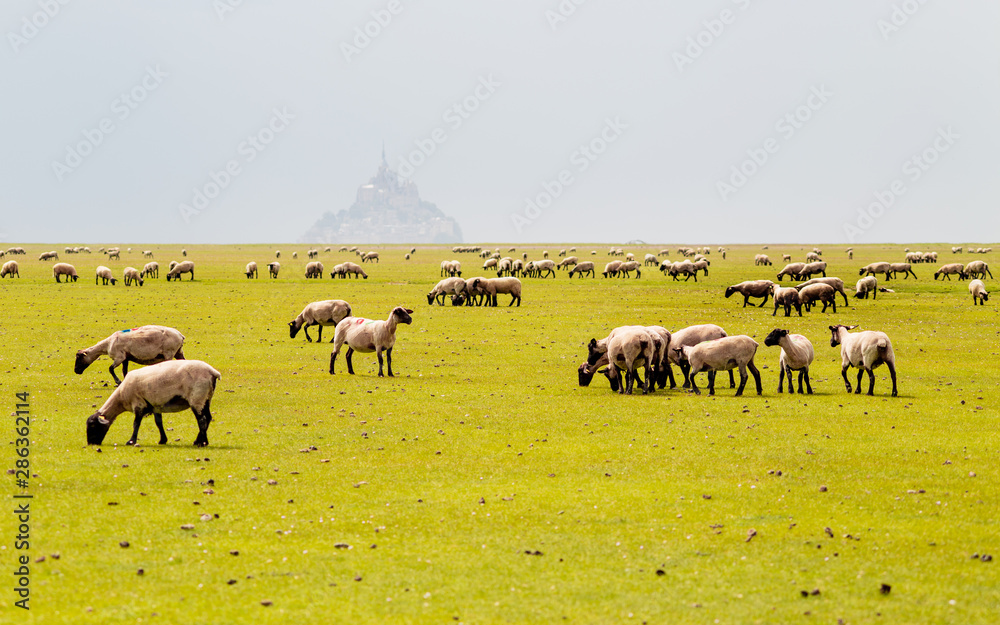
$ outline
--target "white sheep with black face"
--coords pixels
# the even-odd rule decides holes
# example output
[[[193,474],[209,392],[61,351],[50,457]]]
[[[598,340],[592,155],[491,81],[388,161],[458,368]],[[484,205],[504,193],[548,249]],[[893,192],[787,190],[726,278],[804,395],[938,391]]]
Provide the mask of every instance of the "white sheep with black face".
[[[992,274],[990,271],[988,265],[985,261],[975,260],[967,264],[964,269],[964,273],[969,277],[974,278],[985,278],[987,274],[992,280],[993,278]]]
[[[856,284],[855,298],[862,299],[867,299],[869,294],[871,294],[873,300],[877,298],[878,286],[877,279],[873,276],[866,276],[866,277],[859,279]]]
[[[245,274],[248,279],[253,278],[259,278],[258,270],[258,266],[255,261],[251,261],[246,264],[245,270]]]
[[[109,371],[116,384],[120,384],[121,380],[115,375],[115,367],[122,366],[123,377],[127,376],[129,363],[144,365],[151,365],[174,359],[183,360],[184,356],[182,349],[185,338],[178,330],[170,327],[155,325],[148,325],[116,332],[91,347],[77,351],[75,358],[74,369],[75,374],[81,374],[102,355],[110,356],[112,362]]]
[[[969,282],[969,291],[973,297],[974,305],[978,304],[985,305],[985,302],[988,301],[989,295],[982,280],[976,279]]]
[[[758,396],[762,394],[762,388],[760,374],[754,363],[754,356],[759,344],[750,337],[745,335],[729,336],[691,346],[686,345],[673,349],[680,360],[688,365],[691,390],[696,394],[701,394],[696,384],[695,375],[702,371],[707,371],[709,376],[709,395],[714,395],[716,371],[731,371],[735,368],[739,369],[741,381],[735,395],[741,396],[748,380],[747,369],[754,377]]]
[[[727,287],[725,291],[725,297],[729,299],[733,294],[738,293],[744,296],[743,308],[747,306],[750,297],[764,298],[759,307],[763,307],[767,302],[773,288],[775,286],[773,282],[769,280],[754,280],[752,281],[746,281]]]
[[[449,277],[439,281],[431,291],[427,294],[428,304],[438,303],[443,306],[447,295],[458,296],[464,297],[466,286],[466,280],[459,277]]]
[[[145,277],[154,278],[158,278],[159,265],[156,261],[152,261],[145,264],[142,272]]]
[[[787,373],[789,394],[794,393],[792,371],[798,371],[798,393],[803,395],[803,380],[809,395],[813,393],[810,382],[808,370],[814,359],[814,349],[812,344],[805,336],[798,334],[790,334],[786,329],[775,329],[765,338],[764,345],[769,346],[780,346],[779,367],[780,372],[778,392],[782,394],[784,379]]]
[[[144,283],[143,274],[133,267],[126,267],[123,272],[124,283],[126,287],[136,285],[141,287]]]
[[[383,377],[383,355],[385,351],[389,377],[394,377],[392,369],[392,353],[396,339],[396,331],[399,323],[412,324],[412,310],[402,307],[396,307],[391,311],[387,320],[383,321],[352,317],[347,317],[336,326],[334,342],[334,350],[331,354],[329,373],[333,376],[336,359],[345,341],[349,348],[345,357],[349,374],[353,375],[352,356],[355,351],[366,353],[376,352],[379,364],[379,377]]]
[[[60,277],[65,276],[67,283],[71,281],[76,282],[78,279],[78,275],[73,265],[66,263],[56,263],[53,267],[53,276],[58,284],[60,281]]]
[[[317,342],[322,342],[322,332],[324,326],[335,326],[342,320],[353,313],[349,302],[334,299],[314,302],[307,304],[297,317],[288,324],[290,328],[290,338],[294,338],[301,329],[308,342],[312,342],[307,329],[312,326],[319,326]]]
[[[171,267],[166,277],[167,281],[175,280],[180,281],[183,274],[189,273],[191,277],[190,280],[194,281],[194,270],[195,266],[192,261],[183,261]]]
[[[7,277],[19,277],[19,266],[17,261],[12,260],[5,262],[0,270],[0,278]]]
[[[801,318],[802,314],[802,305],[798,290],[793,287],[784,288],[775,284],[772,289],[772,293],[774,298],[774,310],[771,316],[775,316],[779,308],[784,308],[785,317],[791,316],[791,310],[794,306]]]
[[[278,277],[280,270],[280,263],[276,261],[270,263],[267,265],[269,272],[270,278],[274,279]]]
[[[869,396],[873,395],[875,382],[873,370],[884,363],[889,370],[893,384],[892,397],[897,396],[897,385],[894,353],[891,342],[885,333],[877,331],[865,331],[853,334],[848,331],[859,326],[829,325],[832,334],[831,347],[841,346],[842,374],[847,391],[851,392],[852,388],[847,376],[847,369],[852,366],[859,368],[855,393],[860,395],[862,377],[867,370],[869,377]]]
[[[592,261],[585,261],[577,264],[571,269],[568,275],[571,279],[575,273],[582,279],[588,272],[592,277],[596,277],[595,266]]]
[[[109,283],[113,286],[118,282],[113,276],[112,270],[105,266],[98,266],[96,269],[95,285],[100,283],[102,280],[104,285],[108,285]]]

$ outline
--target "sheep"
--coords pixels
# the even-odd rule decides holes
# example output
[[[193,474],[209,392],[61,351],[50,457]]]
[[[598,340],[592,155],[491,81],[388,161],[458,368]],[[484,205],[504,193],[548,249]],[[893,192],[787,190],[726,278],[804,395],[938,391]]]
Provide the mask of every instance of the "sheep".
[[[18,262],[14,260],[6,261],[0,269],[0,278],[8,277],[8,276],[12,278],[16,276],[19,278],[19,267]]]
[[[817,262],[822,260],[820,255],[814,252],[810,252],[806,254],[806,260],[809,261],[815,261]]]
[[[753,281],[746,281],[727,287],[725,291],[725,297],[729,298],[735,293],[739,293],[744,296],[744,301],[743,308],[747,306],[750,297],[762,297],[763,301],[758,307],[762,307],[767,303],[771,290],[774,286],[773,282],[769,280],[757,280]]]
[[[671,262],[669,259],[665,259],[659,264],[659,269],[664,275],[668,275],[670,271],[675,263]]]
[[[322,342],[322,332],[324,326],[336,326],[341,320],[352,315],[352,310],[349,302],[334,299],[308,303],[295,319],[289,322],[290,338],[294,339],[299,331],[303,331],[308,342],[313,342],[308,333],[308,326],[319,326],[317,342]]]
[[[923,255],[918,252],[911,252],[905,254],[905,261],[908,263],[920,263],[924,262]]]
[[[837,277],[823,277],[821,278],[814,278],[800,284],[796,285],[795,289],[798,289],[815,284],[827,284],[832,287],[843,296],[845,306],[849,305],[843,280]]]
[[[50,260],[58,260],[58,253],[55,251],[51,251],[43,253],[39,256],[39,261]]]
[[[565,269],[570,268],[575,266],[580,262],[576,256],[570,256],[565,258],[556,265],[557,269]]]
[[[319,253],[317,249],[311,249],[307,251],[307,255],[309,259],[313,259],[317,257]],[[294,253],[293,256],[294,258]]]
[[[298,255],[297,252],[293,252],[292,254],[292,258],[295,259],[297,259]]]
[[[985,261],[975,260],[967,264],[964,269],[965,274],[969,277],[974,278],[985,278],[987,273],[992,280],[993,278],[992,274],[990,271],[988,265]]]
[[[814,247],[812,251],[814,253],[818,255],[818,256],[822,256],[822,251],[820,248]]]
[[[826,312],[828,305],[832,306],[834,314],[836,311],[836,296],[837,292],[832,286],[822,283],[817,283],[799,289],[799,298],[802,305],[805,306],[807,311],[810,311],[814,301],[823,301],[823,307],[821,312]]]
[[[859,368],[856,394],[860,394],[863,374],[867,370],[869,377],[868,395],[873,396],[875,380],[873,370],[882,364],[886,365],[889,370],[892,381],[892,396],[897,397],[897,384],[894,353],[890,340],[885,333],[877,331],[865,331],[853,334],[848,332],[858,326],[833,325],[828,327],[832,332],[831,347],[841,346],[842,374],[848,394],[853,390],[847,376],[847,369],[852,366]]]
[[[549,252],[547,251],[543,251],[542,256],[543,254],[543,259],[547,259],[549,255]]]
[[[853,260],[853,248],[848,248],[846,251],[849,260]]]
[[[923,255],[923,262],[938,262],[938,256],[937,252],[929,252],[924,254]]]
[[[494,269],[497,267],[498,263],[497,259],[489,258],[484,263],[482,267],[484,269]]]
[[[696,260],[693,265],[696,277],[697,271],[701,270],[704,271],[704,275],[707,276],[708,274],[708,267],[711,263],[706,259],[702,259],[700,260]]]
[[[760,373],[753,361],[758,345],[750,336],[738,335],[699,343],[693,346],[686,345],[674,349],[680,361],[687,364],[689,368],[690,389],[696,394],[701,394],[696,384],[695,375],[701,371],[708,371],[709,381],[709,395],[714,395],[716,371],[731,371],[734,367],[739,369],[741,382],[734,396],[741,396],[748,380],[747,369],[753,374],[758,395],[762,395],[762,387]]]
[[[783,277],[787,275],[794,279],[799,279],[807,264],[799,262],[800,263],[788,263],[777,275],[778,282],[783,281]]]
[[[538,275],[536,276],[543,278],[549,275],[554,278],[556,277],[555,264],[553,260],[542,260],[540,261],[534,261],[534,268]]]
[[[147,277],[158,278],[158,273],[159,267],[158,262],[152,261],[145,264],[143,270],[143,274]]]
[[[129,362],[144,365],[150,365],[173,359],[184,360],[182,348],[185,338],[177,329],[156,325],[147,325],[116,332],[89,348],[77,351],[75,357],[74,370],[77,375],[81,374],[102,355],[108,355],[112,361],[109,371],[117,386],[122,383],[115,373],[115,368],[121,365],[123,378],[127,376]]]
[[[783,262],[787,263],[791,262],[792,258],[791,254],[783,254],[782,257]]]
[[[854,297],[860,299],[867,299],[870,292],[873,300],[877,298],[878,286],[877,279],[873,276],[866,276],[866,277],[858,280],[856,284],[856,291]]]
[[[461,276],[461,263],[455,259],[450,261],[446,260],[441,262],[441,269],[440,276],[444,277],[447,276]]]
[[[766,254],[755,254],[754,264],[758,266],[760,265],[769,266],[773,264],[772,262]]]
[[[607,357],[608,363],[606,374],[611,383],[612,389],[622,394],[632,394],[634,381],[639,378],[637,369],[640,363],[645,367],[645,380],[639,382],[644,395],[650,391],[650,370],[654,356],[653,338],[643,326],[627,326],[622,328],[616,328],[609,337],[607,344]],[[626,372],[624,381],[618,381],[619,371]]]
[[[578,274],[582,279],[588,272],[592,277],[596,277],[594,263],[590,261],[585,261],[580,263],[579,263],[570,270],[568,275],[571,279],[574,274]]]
[[[962,253],[964,247],[960,246],[953,246],[951,249],[952,253],[954,254],[958,253]]]
[[[514,259],[511,264],[510,273],[512,276],[523,275],[525,272],[525,266],[521,259]]]
[[[111,395],[101,408],[87,419],[86,433],[88,445],[100,445],[117,416],[123,412],[132,412],[135,416],[132,436],[126,444],[135,446],[142,417],[152,414],[160,435],[159,444],[167,444],[167,437],[163,427],[162,413],[180,412],[190,408],[198,421],[199,432],[193,444],[197,447],[208,446],[207,430],[212,419],[210,403],[221,374],[207,363],[195,360],[177,360],[154,365],[132,373]]]
[[[774,300],[774,310],[771,316],[775,316],[780,306],[783,307],[785,312],[785,317],[790,317],[792,307],[795,307],[800,317],[802,316],[802,303],[797,288],[783,288],[775,284],[772,286],[772,293]]]
[[[407,252],[404,256],[404,260],[410,260],[411,255],[408,253]]]
[[[276,259],[280,259],[281,255],[280,249],[275,252],[275,257]]]
[[[509,306],[516,304],[519,308],[521,302],[522,286],[520,279],[513,277],[487,279],[477,283],[474,279],[474,289],[484,289],[487,297],[493,307],[497,307],[497,294],[510,294],[512,298],[508,305]]]
[[[179,263],[176,261],[171,260],[168,266],[168,272],[174,269]]]
[[[798,393],[803,395],[803,382],[804,380],[808,394],[813,394],[809,377],[809,367],[814,359],[814,349],[812,344],[805,336],[798,334],[789,334],[788,330],[782,329],[774,329],[764,340],[765,346],[780,346],[779,365],[779,382],[778,393],[782,393],[784,379],[787,373],[789,394],[794,394],[792,371],[798,371]]]
[[[876,262],[863,267],[859,271],[859,276],[871,275],[875,275],[880,273],[884,273],[887,281],[891,280],[891,264],[887,262]]]
[[[443,306],[446,295],[450,294],[461,297],[465,293],[466,285],[466,281],[458,277],[452,277],[441,279],[427,295],[428,304],[431,305],[436,301]]]
[[[350,274],[353,279],[360,275],[364,279],[368,279],[368,275],[364,271],[358,264],[349,261],[344,263],[343,264],[343,276]]]
[[[143,250],[142,254],[144,258],[153,258],[153,252],[150,250]]]
[[[636,271],[636,279],[641,278],[641,272],[640,268],[641,266],[639,262],[632,260],[634,261],[628,261],[622,264],[619,270],[626,277],[631,277],[630,274],[632,271]]]
[[[482,306],[487,297],[487,291],[485,287],[486,278],[481,276],[465,279],[466,284],[463,297],[466,305],[469,306],[475,305]],[[491,306],[493,298],[490,297],[486,304]],[[453,304],[455,300],[453,296]]]
[[[112,286],[116,285],[117,281],[108,267],[104,266],[98,266],[96,269],[95,285],[99,284],[103,279],[103,285],[108,285],[109,281]]]
[[[372,262],[379,263],[379,252],[370,251],[363,256],[362,257],[362,262]]]
[[[305,270],[305,279],[319,279],[322,277],[324,269],[322,262],[318,261],[312,261],[307,264]]]
[[[413,254],[415,254],[416,250],[416,249],[414,246],[410,251],[409,253],[412,255]]]
[[[246,264],[245,270],[245,274],[248,279],[253,278],[259,278],[258,270],[258,266],[255,261],[251,261]]]
[[[397,306],[390,313],[387,320],[383,321],[352,317],[346,317],[335,329],[334,350],[331,354],[329,372],[333,376],[336,359],[345,341],[349,348],[345,357],[349,374],[353,375],[352,356],[355,351],[366,353],[376,352],[379,365],[378,377],[383,377],[383,351],[385,351],[389,377],[394,377],[392,369],[392,353],[396,338],[395,333],[399,323],[412,324],[412,310]]]
[[[179,282],[183,274],[190,273],[192,282],[194,279],[194,263],[191,261],[184,261],[171,268],[166,277],[168,283],[171,279],[175,279]]]
[[[330,274],[331,279],[338,278],[346,278],[346,263],[341,263],[334,266]]]
[[[941,266],[934,274],[934,279],[937,280],[939,276],[943,276],[950,281],[950,275],[958,275],[960,280],[964,280],[968,278],[968,276],[965,272],[965,266],[960,263],[954,263]]]
[[[327,253],[331,252],[331,248],[332,249],[330,246],[326,246],[324,249],[324,252]]]
[[[985,303],[988,299],[989,295],[982,280],[976,279],[969,282],[969,291],[973,297],[974,305],[979,304],[985,305]]]
[[[107,255],[109,260],[120,260],[120,252],[118,248],[114,248],[110,250],[109,249]]]
[[[613,260],[606,264],[605,268],[602,274],[605,278],[609,277],[613,277],[617,276],[622,265],[622,261],[617,260]]]
[[[685,259],[685,260],[673,263],[667,272],[675,281],[678,280],[678,275],[683,274],[687,276],[685,281],[691,280],[692,276],[697,283],[697,269],[694,263]]]
[[[655,267],[659,265],[658,257],[650,253],[646,253],[644,258],[643,265],[646,266],[653,266]]]
[[[67,276],[65,281],[67,284],[71,280],[75,283],[78,279],[78,275],[73,265],[66,263],[58,263],[53,266],[53,276],[58,284],[61,276]]]
[[[187,255],[187,251],[186,249],[182,249],[181,252],[183,257],[186,257]],[[116,250],[117,252],[117,247]]]
[[[270,278],[275,279],[278,277],[280,269],[280,263],[275,261],[270,263],[267,265],[269,272]]]
[[[352,246],[346,251],[351,252],[353,252],[357,254],[359,254],[358,247],[356,246]]]
[[[690,369],[687,363],[680,360],[679,353],[673,348],[696,345],[702,342],[726,337],[727,333],[720,327],[713,324],[702,324],[685,328],[672,333],[668,353],[669,362],[679,366],[684,376],[683,388],[690,388]],[[730,371],[730,388],[736,388],[734,374]],[[671,388],[675,388],[672,383]]]
[[[565,257],[567,254],[567,250],[565,249],[561,249],[558,254],[557,256],[560,257]]]
[[[890,263],[890,266],[893,278],[895,279],[898,273],[904,273],[904,279],[907,279],[910,274],[917,280],[917,275],[913,272],[911,263],[906,262],[904,263]]]
[[[799,277],[801,279],[807,279],[811,276],[818,273],[822,273],[823,277],[826,277],[826,273],[827,263],[822,261],[808,263],[805,267],[804,267]]]
[[[133,267],[126,267],[123,272],[124,282],[125,286],[132,286],[134,283],[141,287],[144,283],[142,275],[138,270]]]

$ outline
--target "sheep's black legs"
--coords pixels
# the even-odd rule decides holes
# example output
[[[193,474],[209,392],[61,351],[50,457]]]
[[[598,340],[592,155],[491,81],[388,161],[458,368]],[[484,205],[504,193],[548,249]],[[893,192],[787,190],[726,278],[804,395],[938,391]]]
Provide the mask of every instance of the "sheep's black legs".
[[[388,348],[386,351],[387,371],[389,377],[394,377],[392,369],[392,348]]]
[[[335,373],[334,368],[335,363],[337,355],[337,351],[335,351],[331,353],[329,372],[332,376]]]
[[[805,369],[800,369],[798,375],[798,394],[804,394],[803,389],[803,382],[805,373]],[[791,370],[789,370],[789,381],[791,386]]]
[[[875,382],[874,369],[868,369],[869,383],[869,389],[867,395],[872,396],[874,395],[874,388]],[[859,388],[860,386],[860,377],[859,379]]]
[[[733,370],[731,368],[729,371],[730,388],[734,388],[736,387]]]
[[[317,324],[318,326],[318,333],[317,342],[322,342],[322,337],[323,325],[321,324]]]
[[[758,307],[764,307],[767,302],[769,297],[767,293],[766,292],[763,301]]]
[[[715,389],[716,371],[708,371],[709,389],[709,395],[712,396],[715,394]]]
[[[812,391],[808,368],[803,369],[805,382],[808,394],[813,394],[813,389]]]
[[[855,390],[855,394],[861,394],[861,389],[862,379],[865,371],[863,367],[861,367],[858,372],[856,389]]]
[[[680,363],[679,366],[680,367],[684,377],[684,382],[681,388],[690,388],[690,365],[688,364]]]
[[[742,396],[744,390],[749,377],[746,371],[746,367],[740,367],[740,384],[736,391],[735,396]]]
[[[345,358],[347,365],[349,374],[354,375],[355,373],[353,369],[352,358],[354,351],[350,346],[345,356]]]
[[[168,439],[164,429],[163,423],[163,419],[162,414],[154,413],[154,420],[155,424],[159,430],[160,436],[159,444],[162,445],[166,444]]]
[[[135,445],[137,440],[138,433],[143,417],[142,412],[135,414],[134,422],[133,431],[131,438],[126,442],[126,445]]]
[[[700,395],[701,393],[697,387],[695,381],[695,375],[697,375],[693,373],[685,376],[688,378],[689,382],[684,385],[689,387],[695,394]],[[709,375],[711,376],[711,372]]]
[[[844,307],[848,306],[848,299],[845,291],[842,290],[841,293],[844,299]],[[800,317],[801,315],[801,310],[800,312]]]
[[[754,376],[756,389],[758,396],[762,394],[762,383],[760,373],[752,359],[747,365],[750,370],[751,374]],[[791,377],[789,374],[789,386],[791,383]]]
[[[205,405],[200,414],[195,412],[196,419],[199,427],[199,433],[194,442],[194,446],[199,447],[203,447],[208,446],[207,430],[212,419],[212,416],[210,412],[210,401],[205,403]]]
[[[672,369],[669,362],[666,362],[666,375],[669,380],[670,384],[670,388],[672,389],[676,388],[676,383]]]
[[[378,377],[385,377],[383,371],[383,364],[384,360],[382,355],[382,351],[380,348],[377,352],[377,359],[379,364],[379,368]]]
[[[893,387],[892,392],[892,396],[896,398],[897,394],[896,373],[894,363],[886,361],[887,367],[890,373]]]
[[[850,393],[852,392],[852,387],[847,375],[847,367],[842,367],[842,376],[844,380],[847,392]]]
[[[116,365],[112,364],[109,368],[109,371],[115,382],[116,386],[120,385],[121,381],[116,375],[114,370]],[[126,373],[123,366],[123,378]],[[127,360],[123,365],[127,366]]]
[[[783,392],[783,386],[784,380],[786,373],[786,367],[782,366],[779,373],[779,386],[777,390],[778,394]],[[791,388],[791,374],[789,369],[789,385]]]

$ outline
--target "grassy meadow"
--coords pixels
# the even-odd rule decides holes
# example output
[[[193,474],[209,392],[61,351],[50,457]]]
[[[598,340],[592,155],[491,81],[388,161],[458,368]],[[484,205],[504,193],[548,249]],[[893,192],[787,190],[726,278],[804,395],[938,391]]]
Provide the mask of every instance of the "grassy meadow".
[[[423,244],[407,262],[402,247],[376,246],[382,262],[365,266],[369,280],[330,280],[329,269],[355,254],[323,252],[324,280],[305,280],[306,245],[186,246],[197,279],[167,283],[166,263],[182,259],[179,246],[124,245],[120,262],[94,254],[64,255],[64,244],[23,244],[19,279],[0,280],[0,407],[12,416],[18,391],[31,393],[31,611],[16,609],[10,585],[15,564],[14,475],[7,475],[7,511],[0,518],[0,560],[7,575],[0,616],[2,623],[638,623],[996,623],[1000,612],[1000,563],[972,557],[1000,554],[1000,430],[997,302],[974,307],[965,282],[932,280],[938,264],[983,259],[1000,269],[996,255],[951,255],[949,243],[909,246],[941,254],[937,265],[914,265],[919,280],[892,281],[895,292],[790,319],[722,297],[725,286],[747,279],[774,278],[785,252],[800,262],[812,245],[770,245],[773,268],[752,265],[760,246],[731,246],[725,260],[713,249],[708,278],[678,283],[650,268],[638,279],[525,279],[521,307],[475,308],[427,305],[426,294],[439,279],[439,261],[457,257],[467,278],[480,274],[481,258]],[[73,374],[74,353],[122,329],[146,324],[175,326],[186,336],[185,357],[207,361],[221,372],[206,449],[191,447],[198,429],[191,412],[164,415],[170,442],[160,447],[152,417],[144,420],[137,447],[127,447],[132,415],[119,416],[100,448],[86,446],[84,421],[114,390],[105,356],[80,375]],[[661,325],[671,330],[709,322],[756,338],[765,394],[736,397],[720,375],[715,398],[676,390],[619,397],[599,375],[589,388],[578,387],[576,371],[590,340],[624,324]],[[340,357],[335,377],[327,372],[334,329],[325,328],[322,344],[289,338],[287,325],[309,301],[347,299],[357,316],[384,319],[396,304],[414,309],[412,325],[399,327],[393,362],[396,378],[378,378],[375,355],[355,354],[353,377]],[[886,367],[877,368],[875,397],[846,394],[828,327],[835,322],[882,330],[894,341],[900,396],[892,399]],[[779,349],[762,345],[768,331],[780,327],[806,335],[816,347],[811,396],[777,394]],[[841,246],[822,245],[829,272],[853,287],[859,267],[872,261],[903,261],[903,245],[856,246],[852,261]],[[95,266],[142,268],[141,249],[153,249],[162,273],[141,287],[94,286]],[[79,270],[79,282],[57,285],[38,253],[52,249]],[[609,261],[608,245],[577,245],[580,260]],[[6,468],[15,466],[14,416],[8,417]],[[280,279],[265,275],[277,247],[282,250]],[[248,281],[241,272],[249,259],[261,265],[261,278]],[[667,245],[625,248],[640,258]],[[516,247],[539,259],[543,247]]]

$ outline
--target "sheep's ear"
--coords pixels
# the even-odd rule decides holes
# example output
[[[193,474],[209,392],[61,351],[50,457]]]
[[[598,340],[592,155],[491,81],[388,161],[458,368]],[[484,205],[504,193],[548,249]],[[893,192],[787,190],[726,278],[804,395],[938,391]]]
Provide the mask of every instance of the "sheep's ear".
[[[853,325],[849,326],[845,326],[845,329],[850,330],[851,330],[855,329],[859,327],[858,325]]]
[[[412,314],[413,312],[413,310],[409,309],[404,309],[407,314]]]
[[[589,348],[595,348],[597,347],[597,343],[596,339],[592,338],[588,345]]]
[[[829,326],[829,328],[832,332],[836,332],[837,328],[837,326],[832,326],[833,325]]]

